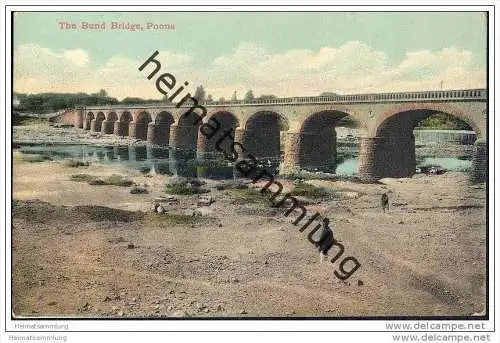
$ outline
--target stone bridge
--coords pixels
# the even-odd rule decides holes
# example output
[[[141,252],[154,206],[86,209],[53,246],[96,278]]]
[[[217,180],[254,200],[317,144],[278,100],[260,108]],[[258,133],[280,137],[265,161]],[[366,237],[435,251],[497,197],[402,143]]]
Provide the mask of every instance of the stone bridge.
[[[415,141],[413,130],[417,123],[429,116],[438,113],[447,113],[468,123],[477,136],[473,162],[473,175],[476,180],[484,180],[487,174],[487,90],[482,89],[343,95],[328,97],[297,97],[247,102],[235,101],[222,103],[206,102],[201,105],[208,111],[201,121],[194,125],[193,114],[185,115],[191,109],[192,104],[180,106],[156,104],[135,106],[109,106],[78,108],[72,113],[74,126],[88,130],[122,136],[130,136],[156,144],[195,150],[201,154],[215,151],[214,144],[227,130],[231,131],[230,141],[238,142],[257,158],[275,158],[280,156],[280,146],[284,151],[284,168],[288,170],[304,167],[322,167],[336,164],[336,127],[341,119],[348,116],[356,122],[361,133],[359,156],[359,176],[366,181],[373,181],[385,177],[409,177],[415,173]],[[211,118],[215,118],[222,128],[210,140],[200,132],[200,124],[209,123]]]

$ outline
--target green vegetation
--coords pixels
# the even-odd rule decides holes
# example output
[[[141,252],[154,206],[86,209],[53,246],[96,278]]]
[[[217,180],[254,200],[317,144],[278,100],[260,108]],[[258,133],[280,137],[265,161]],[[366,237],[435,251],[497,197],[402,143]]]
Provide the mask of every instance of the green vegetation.
[[[232,204],[240,205],[249,204],[256,204],[268,206],[272,205],[267,194],[265,193],[261,193],[260,190],[249,188],[231,188],[228,193],[232,198]]]
[[[301,182],[297,183],[292,190],[291,194],[295,196],[304,196],[310,198],[322,198],[331,196],[332,195],[328,191],[321,187],[317,187],[307,183]]]
[[[128,187],[133,185],[133,181],[130,180],[119,175],[114,174],[104,179],[97,176],[86,174],[75,174],[70,177],[72,181],[82,182],[86,182],[91,185],[111,185],[124,187]]]
[[[210,191],[206,189],[205,189],[185,183],[177,183],[175,184],[166,184],[166,187],[165,192],[170,194],[177,195],[187,195],[202,194],[207,193]]]
[[[73,181],[82,182],[88,182],[96,179],[97,177],[92,175],[86,174],[75,174],[71,176],[71,180]]]
[[[90,164],[90,162],[85,162],[77,160],[70,160],[65,163],[66,166],[74,168],[83,167],[88,167]]]
[[[449,114],[443,113],[438,113],[430,116],[418,123],[415,129],[430,129],[453,130],[472,130],[472,128],[465,122]]]
[[[77,106],[104,105],[108,105],[119,104],[119,102],[116,98],[112,98],[107,95],[106,91],[102,90],[100,92],[92,94],[80,93],[51,93],[29,94],[15,94],[20,102],[18,107],[23,110],[38,113],[48,113]]]
[[[31,163],[37,163],[41,162],[48,161],[52,160],[52,157],[48,155],[40,154],[22,154],[20,158],[23,161]]]
[[[88,205],[83,206],[78,206],[74,207],[73,211],[79,215],[87,215],[90,220],[97,221],[112,221],[129,222],[134,221],[140,219],[144,217],[144,213],[140,212],[135,212],[117,209],[102,206]]]
[[[18,112],[14,111],[12,113],[12,125],[15,126],[27,126],[31,125],[44,124],[48,123],[48,119],[44,118],[40,118],[27,115],[21,115],[23,114]]]

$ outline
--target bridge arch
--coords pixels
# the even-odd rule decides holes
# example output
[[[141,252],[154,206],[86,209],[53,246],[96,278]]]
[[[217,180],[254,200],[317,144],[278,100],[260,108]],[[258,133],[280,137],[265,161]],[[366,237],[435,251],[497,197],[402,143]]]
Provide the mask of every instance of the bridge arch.
[[[126,111],[123,111],[119,114],[118,119],[114,124],[114,134],[120,136],[128,136],[129,134],[129,123],[133,121],[133,117],[130,111],[124,110]]]
[[[407,125],[411,125],[415,126],[418,122],[435,113],[447,113],[465,122],[476,132],[477,136],[483,138],[483,133],[481,127],[481,123],[479,123],[469,114],[452,105],[439,103],[435,104],[429,103],[415,103],[413,104],[405,104],[400,106],[396,106],[382,113],[377,119],[369,132],[369,136],[375,137],[378,133],[381,130],[392,121],[398,122],[398,120],[403,120],[407,122]],[[399,116],[404,113],[412,113],[404,118]],[[418,115],[418,112],[426,113],[422,118],[422,114]],[[399,117],[399,119],[394,118]]]
[[[359,121],[347,112],[338,110],[331,110],[327,109],[314,112],[305,118],[300,127],[299,132],[292,137],[295,141],[293,152],[295,154],[293,164],[305,168],[320,168],[325,171],[330,171],[334,172],[336,168],[337,150],[337,135],[336,128],[344,118],[348,118],[355,122],[356,127],[360,126]]]
[[[118,120],[118,116],[116,112],[112,111],[110,112],[108,112],[106,116],[106,120],[112,122],[114,122]]]
[[[165,111],[161,111],[154,116],[154,121],[148,125],[147,137],[147,141],[154,144],[165,145],[169,145],[171,125],[175,122],[175,120],[171,112]]]
[[[170,130],[170,141],[169,145],[176,148],[184,150],[192,151],[196,150],[198,135],[198,128],[202,121],[202,119],[196,112],[192,112],[186,111],[179,116],[176,121],[171,125]]]
[[[112,111],[106,113],[106,117],[104,121],[102,122],[101,127],[101,133],[106,134],[112,134],[114,130],[114,125],[117,120],[118,120],[118,116],[116,112]]]
[[[145,111],[141,111],[136,114],[134,119],[129,125],[129,136],[132,137],[143,140],[147,140],[148,123],[152,122],[152,118],[149,112]]]
[[[286,118],[281,114],[273,111],[265,110],[257,111],[247,119],[241,135],[241,143],[249,153],[258,158],[270,158],[275,159],[279,158],[281,148],[280,143],[281,132],[289,130],[289,124]]]
[[[359,166],[359,174],[362,179],[369,180],[375,180],[386,177],[410,177],[415,174],[416,165],[414,129],[419,122],[430,116],[440,113],[446,113],[468,124],[479,139],[482,133],[480,125],[473,116],[447,104],[420,104],[416,103],[392,108],[379,116],[372,128],[369,136],[361,139]],[[485,144],[476,145],[474,159],[479,158],[479,166],[477,166],[479,173],[484,173],[485,167]],[[484,141],[480,138],[476,143]]]
[[[206,154],[218,153],[221,148],[223,152],[230,153],[234,140],[235,140],[236,130],[240,125],[237,116],[228,109],[217,109],[208,113],[208,115],[204,117],[203,124],[200,126],[198,134],[197,149],[198,155],[201,157]],[[220,140],[219,144],[216,143]]]

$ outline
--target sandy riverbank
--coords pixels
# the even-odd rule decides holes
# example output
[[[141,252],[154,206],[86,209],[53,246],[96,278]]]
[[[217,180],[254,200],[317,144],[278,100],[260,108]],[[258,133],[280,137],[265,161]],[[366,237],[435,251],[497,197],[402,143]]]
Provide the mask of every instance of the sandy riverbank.
[[[484,306],[485,248],[485,185],[469,185],[465,173],[447,173],[437,176],[421,176],[410,179],[385,179],[383,184],[370,185],[339,181],[311,181],[319,186],[357,193],[354,199],[330,198],[308,206],[309,214],[317,211],[331,219],[335,235],[345,246],[345,253],[356,257],[363,266],[345,283],[333,275],[339,264],[320,263],[315,249],[288,219],[262,202],[242,203],[229,191],[219,191],[206,184],[215,200],[207,217],[171,221],[137,211],[148,211],[153,197],[164,194],[165,175],[146,176],[112,165],[92,164],[88,169],[72,168],[55,161],[28,163],[17,157],[15,153],[13,169],[13,309],[17,316],[327,316],[466,315],[481,311]],[[97,186],[70,180],[71,174],[86,173],[99,176],[120,174],[140,184],[147,184],[150,194],[132,195],[127,187]],[[197,195],[181,196],[175,213],[187,213],[196,207]],[[114,213],[108,218],[97,217],[89,205],[98,205],[132,212]],[[390,191],[391,212],[383,214],[378,205],[382,191]],[[286,187],[291,187],[291,182],[283,181]]]

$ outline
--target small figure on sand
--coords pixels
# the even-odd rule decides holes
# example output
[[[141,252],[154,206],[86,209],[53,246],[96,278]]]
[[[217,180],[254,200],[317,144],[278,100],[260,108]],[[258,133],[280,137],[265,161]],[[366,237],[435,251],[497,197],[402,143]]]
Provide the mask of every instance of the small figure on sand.
[[[321,229],[321,233],[320,238],[316,244],[317,249],[318,248],[320,255],[320,262],[323,262],[323,257],[328,255],[328,252],[331,248],[333,246],[334,240],[333,232],[329,226],[329,219],[324,217],[323,221],[323,225]]]
[[[387,193],[383,193],[381,197],[381,205],[384,212],[385,213],[387,208],[387,213],[389,210],[389,199]]]

